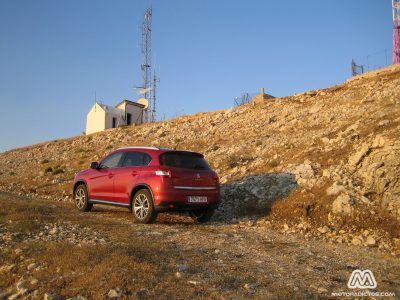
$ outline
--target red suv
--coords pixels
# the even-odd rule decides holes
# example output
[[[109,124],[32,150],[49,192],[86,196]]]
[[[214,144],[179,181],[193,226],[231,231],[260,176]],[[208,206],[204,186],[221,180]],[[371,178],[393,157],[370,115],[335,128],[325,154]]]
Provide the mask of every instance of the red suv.
[[[113,151],[99,162],[92,162],[90,169],[79,172],[74,179],[73,196],[77,208],[82,211],[90,211],[94,204],[105,204],[126,207],[132,210],[135,220],[141,223],[150,223],[154,221],[158,212],[169,211],[188,211],[191,217],[199,222],[205,222],[210,219],[220,200],[220,189],[218,176],[209,166],[202,154],[189,151],[181,151],[151,147],[128,147]]]

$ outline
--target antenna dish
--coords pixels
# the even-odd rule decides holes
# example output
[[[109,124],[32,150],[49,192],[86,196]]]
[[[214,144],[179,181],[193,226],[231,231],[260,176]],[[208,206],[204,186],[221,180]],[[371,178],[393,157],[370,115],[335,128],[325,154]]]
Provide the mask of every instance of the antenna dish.
[[[149,105],[149,101],[148,100],[144,98],[140,98],[137,102],[138,103],[144,105],[144,109],[147,109]]]

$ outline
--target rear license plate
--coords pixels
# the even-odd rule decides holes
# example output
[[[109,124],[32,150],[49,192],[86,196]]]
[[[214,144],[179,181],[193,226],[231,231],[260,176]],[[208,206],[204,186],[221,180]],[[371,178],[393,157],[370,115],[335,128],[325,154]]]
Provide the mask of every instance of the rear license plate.
[[[207,197],[205,196],[189,196],[188,199],[188,203],[207,203],[208,201]]]

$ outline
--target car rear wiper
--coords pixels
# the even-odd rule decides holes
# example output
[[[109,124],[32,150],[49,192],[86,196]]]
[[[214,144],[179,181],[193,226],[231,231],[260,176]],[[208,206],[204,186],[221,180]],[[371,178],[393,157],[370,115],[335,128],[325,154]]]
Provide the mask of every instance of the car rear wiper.
[[[196,165],[192,168],[197,169],[205,169],[205,167],[200,165]]]

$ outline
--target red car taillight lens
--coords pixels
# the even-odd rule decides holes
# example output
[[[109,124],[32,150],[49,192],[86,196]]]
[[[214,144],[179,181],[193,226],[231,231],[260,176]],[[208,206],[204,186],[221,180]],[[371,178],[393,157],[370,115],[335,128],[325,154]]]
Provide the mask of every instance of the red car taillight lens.
[[[157,170],[156,172],[155,170],[155,175],[160,176],[172,177],[171,176],[171,172],[168,170]]]
[[[219,183],[219,178],[217,174],[215,172],[213,175],[213,178],[216,184],[218,185]]]

